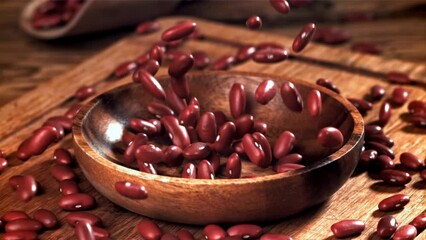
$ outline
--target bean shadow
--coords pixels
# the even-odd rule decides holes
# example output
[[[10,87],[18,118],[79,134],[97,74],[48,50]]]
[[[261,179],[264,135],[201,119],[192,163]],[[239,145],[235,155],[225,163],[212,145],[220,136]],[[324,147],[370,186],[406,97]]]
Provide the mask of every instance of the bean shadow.
[[[399,192],[405,188],[405,186],[392,186],[383,182],[377,182],[370,185],[370,189],[376,192],[387,193],[397,193]]]
[[[411,186],[415,189],[420,190],[426,190],[426,180],[421,180],[416,182]]]
[[[401,212],[405,209],[404,208],[394,211],[389,211],[385,212],[378,209],[373,212],[372,215],[373,217],[377,218],[381,218],[388,215],[393,215]]]

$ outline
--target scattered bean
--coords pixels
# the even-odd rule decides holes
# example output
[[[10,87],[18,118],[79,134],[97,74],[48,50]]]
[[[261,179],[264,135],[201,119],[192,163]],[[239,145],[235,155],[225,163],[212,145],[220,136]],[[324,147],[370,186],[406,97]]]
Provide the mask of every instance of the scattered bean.
[[[74,194],[66,195],[62,197],[59,201],[59,207],[60,207],[65,210],[70,211],[86,210],[91,209],[96,205],[96,200],[91,196],[87,194],[83,193],[76,193]]]
[[[338,238],[344,238],[359,234],[365,229],[365,223],[359,220],[343,220],[332,225],[331,227],[331,231],[332,231],[334,236]]]
[[[171,27],[162,33],[161,39],[164,41],[168,42],[184,38],[193,33],[196,28],[196,23],[191,21],[184,21],[180,23],[172,27]]]
[[[70,179],[68,179],[59,182],[59,192],[60,192],[64,195],[68,195],[81,192],[77,184],[74,180]]]
[[[332,127],[325,127],[319,131],[317,138],[319,143],[324,147],[329,148],[338,148],[342,146],[344,141],[344,139],[343,135],[339,129]]]
[[[402,186],[406,184],[411,181],[411,177],[409,173],[403,171],[397,170],[388,169],[386,170],[381,171],[379,176],[382,181],[389,184],[398,186]]]
[[[254,239],[259,238],[262,234],[263,230],[260,226],[252,224],[240,224],[230,227],[227,231],[228,235],[232,237],[235,236],[240,237],[244,239]]]
[[[247,19],[246,24],[247,27],[252,30],[257,30],[261,28],[262,26],[262,21],[260,17],[258,16],[251,16],[251,17]]]
[[[416,237],[417,233],[417,229],[414,226],[410,225],[405,225],[398,228],[393,236],[393,240],[412,240]]]
[[[413,154],[408,152],[405,152],[400,155],[400,161],[402,165],[410,169],[414,170],[418,170],[422,168],[423,166],[422,161],[417,156]]]
[[[49,210],[45,209],[37,209],[33,214],[33,218],[38,221],[42,224],[44,228],[49,229],[55,228],[58,224],[58,222],[57,218],[55,214]]]
[[[310,23],[306,25],[305,26],[299,33],[294,40],[293,43],[292,47],[293,51],[297,53],[303,50],[312,39],[315,32],[315,25],[314,23]]]
[[[208,240],[220,240],[227,236],[227,234],[223,228],[217,225],[211,224],[210,224],[206,226],[203,231],[204,231],[205,237]]]
[[[291,82],[285,82],[281,85],[281,89],[280,91],[283,102],[291,111],[297,112],[301,112],[303,109],[303,101],[301,96],[295,85]]]
[[[410,200],[410,197],[404,194],[396,194],[382,200],[379,204],[378,207],[381,211],[385,211],[385,212],[389,211],[393,211],[398,210],[404,208],[404,206],[408,204]]]
[[[320,91],[316,90],[312,90],[308,96],[307,105],[308,110],[311,116],[314,117],[319,116],[322,111],[322,100]]]
[[[389,215],[382,217],[379,221],[377,227],[377,234],[378,234],[380,238],[384,238],[386,239],[391,237],[397,229],[398,224],[396,218],[390,215]]]
[[[257,102],[263,105],[267,104],[269,102],[273,99],[277,92],[277,88],[273,80],[263,80],[259,85],[256,90],[255,93],[255,98]]]
[[[153,222],[148,220],[143,220],[145,221],[141,221],[137,226],[137,229],[139,233],[144,239],[151,240],[158,240],[161,238],[162,234],[162,232],[158,225]]]

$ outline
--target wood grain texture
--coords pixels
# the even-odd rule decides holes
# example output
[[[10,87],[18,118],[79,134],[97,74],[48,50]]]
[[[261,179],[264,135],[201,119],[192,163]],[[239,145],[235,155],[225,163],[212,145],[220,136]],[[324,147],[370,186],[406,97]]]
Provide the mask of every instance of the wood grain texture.
[[[112,83],[104,81],[114,67],[122,61],[135,58],[159,37],[159,32],[146,37],[131,36],[84,62],[76,68],[40,86],[35,90],[11,102],[0,109],[0,148],[5,149],[12,166],[0,175],[0,204],[1,214],[10,210],[22,209],[30,213],[42,206],[55,212],[64,226],[57,230],[43,233],[43,239],[70,239],[74,231],[63,221],[66,214],[57,207],[58,196],[56,183],[49,174],[53,150],[58,146],[70,147],[70,136],[56,145],[51,147],[43,154],[24,162],[18,161],[13,155],[18,144],[35,129],[40,126],[46,114],[53,115],[64,112],[70,97],[80,85],[98,83],[97,93],[110,89],[112,85],[120,85],[130,82],[130,76]],[[374,232],[378,219],[384,214],[376,210],[380,200],[396,192],[400,191],[411,196],[411,200],[404,210],[392,213],[401,225],[409,223],[412,218],[425,210],[425,182],[420,180],[419,174],[413,174],[413,180],[403,188],[386,186],[362,173],[352,177],[330,200],[320,206],[293,217],[276,222],[262,223],[266,231],[279,232],[291,235],[297,239],[331,239],[331,232],[329,228],[334,222],[348,218],[357,218],[366,222],[367,228],[358,239],[378,239]],[[338,67],[340,57],[332,58],[331,53],[346,54],[352,59],[352,55],[340,49],[331,51],[325,47],[312,44],[302,56],[317,57],[316,49],[329,55],[320,60],[334,61],[333,65],[322,65],[296,58],[281,63],[268,65],[249,62],[236,66],[234,70],[268,73],[298,78],[312,83],[321,77],[331,78],[342,91],[344,97],[355,97],[362,98],[372,85],[379,84],[385,87],[388,94],[397,86],[386,82],[381,78]],[[265,39],[271,40],[275,39],[287,45],[290,38],[273,35],[254,35],[249,31],[198,20],[200,26],[208,27],[210,36],[206,41],[191,41],[184,44],[182,49],[189,51],[200,49],[207,51],[213,60],[224,54],[236,52],[236,46],[251,40],[255,43]],[[97,199],[98,207],[93,212],[101,217],[114,239],[126,239],[139,238],[134,226],[143,218],[116,206],[103,197],[92,188],[78,168],[76,169],[81,180],[80,185],[83,192],[89,192]],[[390,122],[385,128],[385,132],[395,140],[394,152],[398,156],[405,151],[410,151],[424,158],[426,153],[424,147],[426,133],[424,129],[414,128],[404,121],[403,113],[407,112],[406,105],[393,109],[393,115]],[[8,178],[17,174],[32,174],[43,185],[44,192],[26,204],[18,203],[7,183]],[[424,65],[361,55],[355,55],[354,59],[378,63],[369,70],[379,72],[384,71],[389,67],[414,74],[419,79],[424,79]],[[158,222],[165,232],[175,232],[182,228],[188,229],[199,239],[204,238],[200,227]],[[409,90],[411,100],[417,99],[425,101],[426,97],[423,85],[404,86]],[[366,123],[377,119],[379,102],[365,118]],[[163,27],[176,23],[177,18],[161,19]],[[345,63],[352,69],[361,64],[356,62]],[[161,68],[159,75],[166,73],[166,68]],[[426,237],[424,231],[418,239]],[[214,34],[215,41],[211,39]]]

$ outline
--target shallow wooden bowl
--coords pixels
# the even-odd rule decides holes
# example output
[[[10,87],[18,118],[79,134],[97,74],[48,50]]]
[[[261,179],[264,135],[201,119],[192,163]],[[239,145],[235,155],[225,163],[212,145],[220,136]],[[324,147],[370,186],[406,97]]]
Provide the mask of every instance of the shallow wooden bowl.
[[[165,175],[154,175],[141,172],[119,164],[124,147],[120,142],[123,130],[128,124],[129,119],[134,117],[155,118],[146,111],[146,105],[153,100],[140,84],[130,83],[103,94],[94,99],[85,106],[76,117],[73,128],[75,153],[81,168],[89,181],[99,192],[116,204],[134,212],[157,219],[190,224],[202,224],[222,222],[242,222],[263,221],[277,219],[292,215],[326,200],[341,187],[354,171],[361,151],[364,132],[362,117],[353,105],[337,94],[321,87],[290,78],[249,73],[229,72],[198,72],[189,74],[190,92],[199,99],[202,111],[222,110],[230,119],[228,96],[230,88],[235,81],[246,85],[248,104],[248,112],[254,115],[256,119],[268,122],[267,138],[273,143],[282,131],[289,130],[295,134],[297,141],[294,151],[302,154],[307,167],[291,172],[276,174],[270,169],[263,170],[244,160],[242,176],[258,176],[253,178],[204,180],[198,179],[186,179],[172,176],[180,174],[179,169],[172,171],[165,167],[159,166],[158,171]],[[305,109],[302,113],[293,113],[285,107],[279,94],[266,106],[258,104],[254,101],[254,92],[258,84],[265,78],[273,79],[277,84],[286,81],[291,81],[296,85],[305,101],[310,91],[315,88],[322,92],[323,112],[319,117],[312,118]],[[316,137],[319,130],[327,126],[333,126],[340,129],[345,139],[344,145],[339,149],[326,149],[317,144]],[[117,193],[114,186],[117,181],[129,181],[145,186],[148,192],[148,198],[143,200],[132,200]],[[163,86],[168,85],[168,77],[159,77]]]

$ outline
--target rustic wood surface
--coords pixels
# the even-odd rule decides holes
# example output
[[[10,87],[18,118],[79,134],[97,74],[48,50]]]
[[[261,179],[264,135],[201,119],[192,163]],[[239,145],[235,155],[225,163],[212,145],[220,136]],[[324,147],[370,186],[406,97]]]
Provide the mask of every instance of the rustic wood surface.
[[[28,39],[21,41],[14,41],[21,33],[12,31],[11,35],[3,34],[7,40],[0,47],[2,52],[0,85],[3,103],[9,102],[0,109],[0,148],[4,149],[12,166],[0,175],[0,214],[10,210],[21,209],[30,213],[36,209],[42,207],[53,210],[59,217],[63,226],[59,230],[45,232],[40,236],[44,239],[70,239],[74,230],[63,221],[67,213],[56,207],[59,196],[56,183],[49,173],[53,150],[59,146],[70,148],[71,140],[69,135],[61,142],[51,147],[43,154],[24,162],[18,161],[14,155],[17,146],[48,117],[63,113],[73,100],[70,98],[75,90],[82,85],[96,84],[99,93],[130,81],[130,76],[110,83],[104,81],[114,67],[120,62],[131,59],[142,53],[158,39],[159,33],[146,36],[131,36],[120,41],[106,50],[90,58],[75,68],[59,76],[58,75],[98,51],[98,46],[94,49],[92,40],[78,44],[70,40],[60,43],[53,43],[55,50],[46,51],[48,44]],[[388,84],[381,75],[390,69],[408,72],[421,81],[425,80],[424,46],[418,42],[424,40],[424,34],[416,33],[408,36],[401,34],[403,44],[397,46],[409,46],[418,50],[399,52],[400,56],[421,62],[417,64],[396,60],[389,60],[367,55],[351,54],[343,50],[312,44],[298,57],[278,64],[266,65],[249,62],[236,66],[232,70],[251,71],[286,75],[311,82],[320,77],[331,78],[339,87],[345,97],[357,97],[362,98],[372,85],[379,84],[385,86],[388,94],[398,85]],[[418,174],[413,174],[413,180],[405,187],[389,187],[369,177],[366,173],[355,175],[327,202],[296,216],[278,222],[262,223],[266,231],[281,232],[293,236],[297,239],[332,239],[329,226],[340,219],[357,218],[366,221],[366,229],[358,239],[378,239],[374,233],[378,218],[385,215],[377,210],[377,203],[385,197],[399,191],[411,196],[411,201],[403,211],[392,212],[401,225],[407,224],[416,215],[425,211],[425,181],[420,181]],[[225,54],[233,54],[242,41],[254,43],[264,41],[266,36],[268,40],[277,40],[288,46],[292,38],[276,35],[257,35],[249,31],[205,21],[197,20],[201,29],[206,29],[207,41],[190,41],[184,44],[182,49],[190,51],[202,49],[208,52],[213,60]],[[96,192],[88,183],[79,168],[74,168],[81,179],[79,185],[83,192],[89,192],[97,198],[98,206],[93,212],[102,218],[114,239],[124,239],[139,238],[135,226],[143,218],[114,205]],[[385,131],[396,143],[394,149],[396,156],[405,151],[410,151],[425,159],[426,152],[424,146],[426,130],[412,127],[404,121],[404,114],[407,110],[405,105],[394,109],[390,123],[385,127]],[[43,187],[43,193],[26,204],[20,203],[7,183],[7,179],[16,174],[33,174]],[[384,27],[393,22],[409,33],[409,29],[420,31],[424,25],[424,19],[414,18],[410,19],[379,21]],[[175,232],[182,227],[194,233],[197,239],[202,239],[201,227],[158,222],[165,232]],[[406,86],[410,93],[410,99],[426,100],[425,84]],[[384,48],[397,45],[390,38],[393,34],[381,33]],[[379,102],[365,118],[366,123],[377,120]],[[367,32],[367,23],[357,23],[360,29],[357,33],[361,39]],[[176,22],[177,18],[161,19],[163,28]],[[351,57],[352,61],[339,61],[342,55]],[[358,70],[362,68],[375,74],[366,74]],[[162,68],[157,75],[166,74],[166,68]],[[78,54],[73,46],[83,46]],[[372,62],[367,67],[359,64],[363,62]],[[36,90],[20,96],[24,92],[34,89],[37,85]],[[417,239],[426,238],[424,231]],[[14,15],[1,8],[2,13]],[[114,40],[106,39],[105,46]],[[7,25],[7,21],[3,19],[1,24]],[[50,81],[45,81],[52,76],[56,77]],[[14,5],[16,3],[8,2],[4,4]],[[305,60],[311,57],[315,62]],[[34,44],[40,48],[34,50]],[[392,57],[396,53],[387,53]],[[69,42],[72,47],[65,47]],[[65,64],[59,63],[64,59]],[[299,31],[295,27],[293,32]]]

